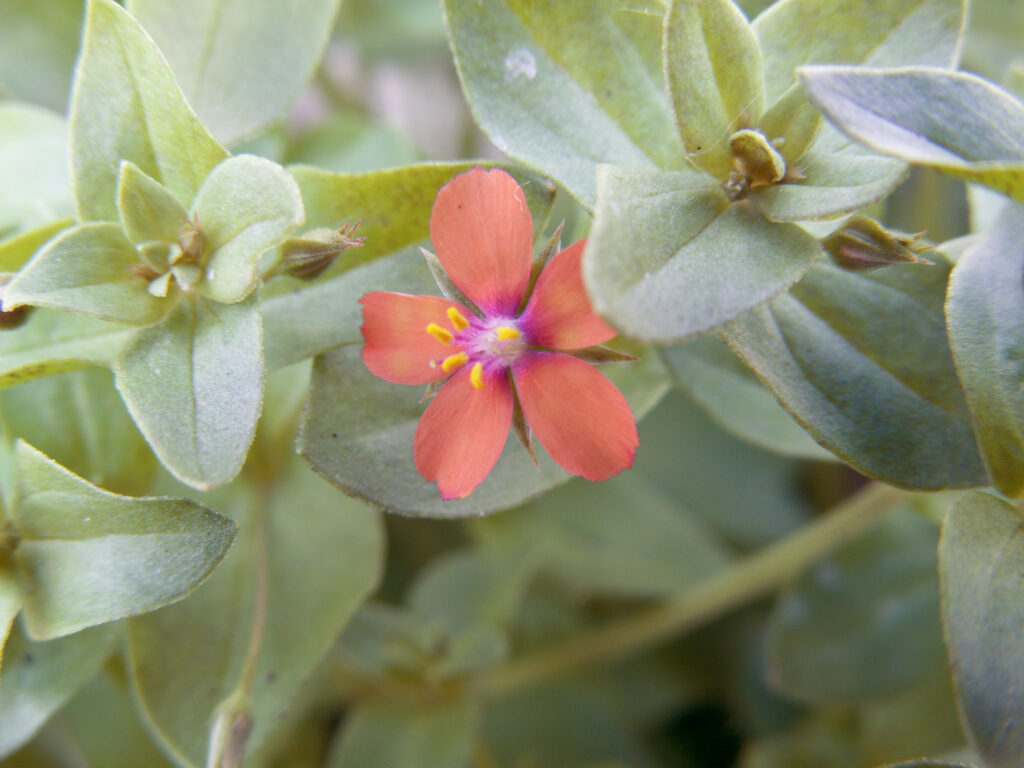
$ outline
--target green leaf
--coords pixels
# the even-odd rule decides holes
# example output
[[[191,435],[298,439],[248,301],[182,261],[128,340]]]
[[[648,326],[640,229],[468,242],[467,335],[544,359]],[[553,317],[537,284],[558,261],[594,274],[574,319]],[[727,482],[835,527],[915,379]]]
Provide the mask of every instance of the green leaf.
[[[113,652],[115,644],[121,635],[120,626],[114,624],[87,630],[65,638],[43,642],[31,642],[19,631],[14,632],[6,647],[0,691],[0,758],[6,757],[30,740],[35,733],[73,694],[93,677]]]
[[[228,154],[207,132],[191,110],[160,52],[134,19],[113,0],[90,0],[71,106],[71,163],[74,192],[79,219],[117,221],[117,188],[121,160],[131,160],[142,171],[167,187],[183,206],[189,206],[206,176]]]
[[[315,125],[289,142],[283,162],[313,166],[329,171],[350,173],[365,172],[413,163],[420,158],[416,148],[400,129],[389,123],[370,120],[357,113],[341,112]]]
[[[112,223],[85,223],[68,230],[47,243],[5,288],[4,301],[10,307],[24,304],[72,311],[111,321],[145,325],[158,321],[169,308],[169,303],[151,295],[146,291],[147,281],[134,270],[141,262],[140,255],[122,231],[120,225]]]
[[[59,464],[93,484],[114,492],[130,495],[147,493],[157,464],[128,414],[113,384],[110,372],[104,368],[91,368],[42,379],[6,391],[0,399],[0,426],[9,439],[22,437]]]
[[[239,471],[253,439],[262,404],[264,372],[261,321],[257,293],[241,303],[226,305],[200,298],[181,300],[163,323],[140,330],[114,362],[115,381],[133,419],[162,463],[180,480],[202,491],[229,482]]]
[[[23,592],[21,582],[15,569],[10,554],[5,550],[0,550],[0,680],[2,682],[4,650],[8,638],[12,630],[14,619],[22,608],[23,600]]]
[[[227,159],[212,171],[197,194],[193,209],[204,240],[203,251],[209,254],[205,263],[205,275],[199,287],[200,294],[223,303],[239,302],[250,294],[256,285],[259,255],[266,249],[281,242],[291,229],[303,222],[303,206],[300,191],[294,179],[280,166],[268,160],[250,155],[241,155]]]
[[[934,266],[896,265],[868,274],[847,272],[821,263],[791,292],[731,323],[723,333],[724,340],[775,394],[782,404],[817,441],[862,473],[900,487],[929,490],[984,485],[989,481],[978,453],[964,396],[956,377],[941,308],[951,265],[940,252],[930,251]]]
[[[934,167],[960,178],[977,181],[1024,202],[1024,106],[1011,95],[977,76],[934,69],[869,70],[846,67],[807,67],[800,71],[800,79],[811,99],[841,131],[877,151],[912,163]]]
[[[263,3],[255,5],[244,0],[225,0],[215,3],[197,0],[169,5],[159,0],[129,0],[127,7],[156,42],[201,120],[220,141],[229,145],[251,135],[284,115],[300,94],[320,62],[341,0],[314,0],[295,5],[284,3]]]
[[[512,507],[567,480],[569,476],[541,451],[539,469],[516,438],[508,439],[504,452],[488,477],[466,500],[442,501],[435,485],[426,481],[415,468],[413,460],[413,435],[424,408],[421,389],[391,384],[375,377],[363,365],[358,347],[346,346],[316,357],[304,419],[299,438],[299,451],[318,472],[347,492],[388,510],[410,514],[443,518],[474,516]],[[651,356],[641,362],[605,367],[604,372],[621,388],[638,419],[665,393],[664,372]]]
[[[370,703],[362,704],[348,714],[339,738],[331,750],[326,762],[328,768],[464,768],[469,762],[479,719],[479,707],[469,699],[462,698],[429,706],[421,706],[400,702]]]
[[[326,227],[338,229],[348,222],[361,221],[359,233],[368,236],[364,245],[346,252],[342,268],[349,268],[421,242],[429,237],[429,220],[434,201],[440,188],[455,176],[478,166],[489,168],[506,166],[487,162],[459,162],[455,163],[426,163],[386,170],[354,174],[334,173],[304,166],[288,168],[301,188],[308,227]],[[554,188],[549,182],[531,173],[510,169],[509,171],[523,188],[537,231],[546,219],[554,197]]]
[[[994,485],[1007,496],[1017,497],[1024,493],[1024,397],[1019,387],[1024,371],[1024,340],[1020,337],[1024,323],[1024,297],[1020,290],[1024,276],[1019,249],[1024,241],[1024,206],[1009,203],[978,243],[964,253],[953,270],[946,305],[950,338],[957,367],[974,420],[976,434]]]
[[[827,218],[854,211],[883,199],[905,178],[908,168],[904,162],[876,155],[851,142],[828,125],[824,125],[808,148],[794,165],[802,178],[756,190],[751,195],[764,215],[772,221],[787,222]]]
[[[504,550],[529,546],[540,550],[545,572],[576,595],[654,597],[676,594],[724,568],[731,559],[726,548],[699,520],[642,474],[630,472],[598,485],[575,480],[528,504],[524,509],[484,518],[475,528],[491,546]]]
[[[1021,589],[1024,571],[1024,521],[1019,510],[992,495],[976,492],[964,496],[949,513],[944,524],[939,549],[939,567],[942,595],[942,617],[964,726],[974,744],[990,768],[1014,768],[1024,761],[1024,699],[1019,695],[1024,686],[1024,648],[1019,641],[1024,612]]]
[[[62,312],[40,309],[32,310],[25,324],[16,329],[0,333],[0,388],[42,377],[89,366],[110,364],[135,331],[129,327]]]
[[[48,241],[73,223],[72,219],[60,219],[51,223],[40,226],[4,240],[0,244],[0,271],[17,271]]]
[[[733,157],[728,138],[738,130],[757,126],[765,107],[762,59],[757,39],[741,10],[730,0],[673,0],[668,9],[665,24],[665,71],[668,88],[673,101],[676,125],[689,160],[721,180],[726,179],[733,168]]]
[[[833,460],[833,455],[816,443],[810,436],[782,407],[771,392],[763,386],[723,343],[711,336],[704,336],[681,346],[664,349],[663,357],[677,387],[686,392],[719,424],[731,433],[766,450],[797,458],[817,460]]]
[[[910,761],[893,764],[884,767],[886,768],[973,768],[967,763],[926,760],[912,760]]]
[[[204,765],[212,719],[216,708],[236,686],[249,645],[252,627],[256,568],[267,568],[267,612],[258,664],[253,676],[252,705],[254,727],[248,743],[250,754],[257,751],[291,705],[301,683],[307,679],[353,613],[377,584],[383,561],[383,536],[379,517],[364,505],[342,496],[329,485],[313,477],[298,459],[291,459],[285,479],[270,492],[258,487],[232,486],[233,500],[224,505],[242,524],[239,538],[221,565],[189,599],[129,622],[129,644],[133,682],[143,715],[164,748],[180,765]],[[259,515],[265,514],[264,545],[257,545],[256,535]],[[255,510],[265,504],[265,513]]]
[[[814,237],[796,225],[771,223],[744,205],[729,205],[716,182],[701,174],[682,172],[655,172],[605,166],[598,169],[598,203],[584,262],[584,277],[595,308],[621,331],[636,338],[657,343],[677,342],[718,327],[788,288],[808,270],[821,249]]]
[[[780,0],[756,18],[752,26],[760,41],[763,54],[767,104],[774,104],[794,82],[796,67],[813,63],[842,63],[892,67],[915,65],[956,67],[959,61],[968,4],[962,0],[881,0],[873,3],[869,14],[860,0]]]
[[[135,245],[152,242],[172,243],[176,241],[179,233],[188,217],[185,209],[167,188],[145,173],[130,160],[124,160],[121,164],[117,195],[117,204],[120,222],[125,236]]]
[[[5,181],[0,187],[0,233],[34,228],[68,216],[72,213],[67,168],[67,124],[62,117],[47,110],[26,104],[0,102],[0,177]],[[4,9],[4,26],[6,32],[8,18]],[[0,55],[0,60],[9,52],[5,48]]]
[[[488,0],[472,3],[448,0],[445,5],[450,40],[461,82],[477,122],[498,148],[531,167],[552,175],[588,208],[595,204],[595,166],[602,162],[641,167],[679,167],[682,159],[661,77],[652,75],[645,62],[649,52],[634,47],[636,39],[614,21],[621,4],[612,0],[541,3],[530,0]],[[661,41],[652,35],[648,47],[655,48]]]
[[[113,669],[107,668],[80,691],[61,711],[62,724],[69,729],[74,741],[91,766],[107,768],[170,768],[171,764],[162,756],[149,736],[144,730],[119,666]]]
[[[16,448],[18,499],[11,520],[20,541],[13,557],[29,586],[25,594],[24,612],[27,632],[35,639],[49,639],[77,632],[83,628],[150,611],[186,596],[210,571],[230,547],[236,528],[229,520],[185,499],[124,497],[95,487],[22,442]]]
[[[849,543],[799,578],[796,584],[782,594],[768,627],[767,650],[771,679],[787,695],[807,701],[860,701],[900,691],[919,681],[932,668],[944,660],[936,576],[936,547],[939,534],[932,523],[908,511],[885,520],[855,542]]]
[[[83,15],[84,0],[51,0],[42,4],[30,0],[4,0],[0,5],[0,15],[4,19],[0,29],[0,91],[8,98],[32,101],[54,110],[63,112],[67,105],[73,69],[80,36],[80,21]]]
[[[639,426],[641,447],[635,465],[635,471],[649,478],[681,506],[691,511],[723,538],[744,550],[759,548],[797,529],[812,516],[805,489],[805,465],[758,448],[727,433],[681,390],[669,393]]]

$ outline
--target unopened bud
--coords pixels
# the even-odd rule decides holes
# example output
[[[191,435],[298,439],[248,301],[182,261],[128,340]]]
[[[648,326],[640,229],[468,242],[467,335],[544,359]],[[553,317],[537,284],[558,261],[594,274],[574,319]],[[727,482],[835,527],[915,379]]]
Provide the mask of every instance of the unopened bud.
[[[918,244],[924,233],[909,235],[890,231],[868,217],[857,215],[847,220],[843,226],[822,240],[822,244],[840,267],[854,271],[865,271],[902,263],[933,264],[917,255],[931,247]]]
[[[345,251],[362,245],[366,237],[353,237],[360,222],[348,223],[339,230],[324,228],[312,230],[301,237],[288,239],[282,245],[283,263],[285,271],[294,277],[305,280],[312,280],[323,274],[335,261]]]
[[[20,326],[27,320],[31,307],[27,306],[21,306],[10,309],[4,308],[3,296],[6,285],[10,283],[14,276],[14,273],[0,273],[0,330],[9,330],[14,329]]]
[[[169,256],[169,264],[183,262],[200,263],[204,245],[204,239],[197,217],[185,222],[179,232],[177,243],[181,250]]]

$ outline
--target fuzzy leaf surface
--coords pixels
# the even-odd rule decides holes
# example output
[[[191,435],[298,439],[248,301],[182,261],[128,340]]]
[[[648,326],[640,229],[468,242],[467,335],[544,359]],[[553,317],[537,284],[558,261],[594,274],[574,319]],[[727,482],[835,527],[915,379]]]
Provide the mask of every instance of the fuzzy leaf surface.
[[[934,266],[898,265],[868,274],[854,274],[821,263],[791,292],[727,325],[722,337],[816,440],[862,473],[897,486],[926,490],[987,485],[988,479],[977,448],[964,395],[955,372],[943,315],[943,302],[951,264],[940,252],[932,251]]]
[[[207,489],[227,482],[239,472],[253,438],[262,405],[264,369],[261,320],[256,293],[246,300],[236,304],[222,304],[197,297],[193,300],[184,297],[162,323],[140,330],[114,362],[115,381],[133,419],[162,463],[178,478],[197,489]]]
[[[189,206],[207,174],[228,155],[224,149],[210,136],[188,105],[163,56],[132,16],[113,0],[91,0],[88,6],[82,49],[72,97],[70,134],[72,179],[78,215],[81,220],[117,221],[117,187],[121,160],[129,160],[169,189],[183,206]]]

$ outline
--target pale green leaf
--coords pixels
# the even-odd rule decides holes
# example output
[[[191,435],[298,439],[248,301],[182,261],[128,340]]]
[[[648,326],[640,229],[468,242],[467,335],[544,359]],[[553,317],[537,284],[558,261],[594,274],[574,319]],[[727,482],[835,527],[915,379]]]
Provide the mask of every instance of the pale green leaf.
[[[759,15],[752,25],[760,41],[764,62],[767,104],[774,104],[794,82],[796,67],[810,63],[863,64],[870,66],[897,66],[920,65],[955,67],[959,61],[968,4],[963,0],[876,0],[866,14],[863,0],[781,0]]]
[[[934,266],[896,265],[866,275],[819,264],[794,290],[728,325],[723,338],[817,441],[861,472],[897,486],[932,490],[983,485],[989,482],[976,446],[965,399],[954,369],[942,311],[950,264],[939,251],[930,251]]]
[[[946,307],[953,354],[972,414],[980,446],[994,485],[1008,496],[1017,497],[1024,493],[1024,400],[1020,385],[1024,372],[1024,339],[1021,334],[1024,323],[1024,264],[1019,254],[1024,238],[1024,206],[1012,203],[1007,205],[978,243],[963,254],[952,273]]]
[[[61,219],[29,230],[0,242],[0,271],[14,272],[21,268],[45,243],[65,229],[74,222],[70,219]]]
[[[211,724],[217,707],[238,683],[252,630],[256,568],[267,568],[267,610],[260,655],[253,678],[252,699],[253,730],[248,741],[249,754],[256,753],[291,705],[298,689],[337,638],[343,626],[376,585],[383,562],[383,536],[379,516],[360,503],[342,496],[334,488],[312,476],[298,459],[291,458],[285,478],[268,494],[264,488],[232,486],[232,500],[221,506],[242,523],[239,537],[224,561],[189,599],[129,622],[129,633],[132,677],[140,707],[152,733],[179,765],[204,766]],[[256,530],[265,523],[265,544],[257,545]]]
[[[742,204],[729,205],[717,183],[704,175],[685,172],[655,172],[605,166],[598,169],[598,202],[584,260],[584,277],[595,308],[616,327],[633,338],[660,343],[674,343],[722,325],[788,288],[808,270],[821,249],[816,239],[795,224],[774,224]]]
[[[332,748],[326,763],[327,768],[461,768],[468,764],[479,719],[479,706],[465,697],[448,702],[423,706],[410,703],[366,703],[350,712],[337,742]]]
[[[128,0],[127,7],[156,42],[200,119],[221,142],[233,145],[284,115],[311,78],[327,43],[340,0],[306,0],[300,4],[272,2],[254,4],[245,0],[180,0],[172,4],[156,0]]]
[[[989,768],[1017,768],[1024,760],[1024,699],[1020,696],[1024,685],[1024,647],[1020,642],[1020,629],[1024,616],[1024,536],[1024,519],[1019,510],[991,495],[977,492],[964,496],[949,513],[943,527],[939,556],[943,623],[965,730]]]
[[[675,121],[689,160],[715,177],[725,180],[734,166],[728,138],[738,130],[757,126],[765,107],[763,69],[758,41],[741,10],[730,0],[675,0],[669,5],[665,22],[665,71],[668,88],[673,100]]]
[[[150,324],[160,319],[170,308],[169,303],[151,295],[146,291],[147,281],[134,270],[141,262],[140,255],[122,231],[120,225],[112,223],[86,223],[67,230],[46,244],[5,288],[4,301],[6,306],[11,307],[24,304],[78,312],[105,320],[142,325]]]
[[[135,163],[125,159],[121,164],[117,195],[117,204],[120,222],[125,236],[136,245],[152,242],[174,243],[188,216],[185,209],[167,188],[145,173]]]
[[[146,494],[157,464],[127,412],[114,386],[110,372],[105,368],[90,368],[37,380],[5,391],[0,399],[0,427],[9,439],[21,437],[59,464],[90,482],[107,490],[128,495]]]
[[[449,0],[445,4],[450,39],[461,81],[476,120],[499,150],[558,179],[585,207],[595,204],[595,166],[602,162],[641,167],[678,167],[683,159],[673,126],[671,110],[660,77],[653,77],[646,65],[647,54],[636,49],[632,38],[615,21],[615,12],[622,4],[611,0],[575,0],[550,4],[531,0],[489,0],[471,3]]]
[[[0,233],[34,228],[68,216],[72,213],[67,166],[67,123],[61,116],[39,107],[13,102],[2,102],[0,106],[0,179]],[[7,55],[8,49],[0,52],[0,59]],[[0,16],[5,21],[0,27],[6,27],[7,16]],[[5,12],[0,4],[0,15]]]
[[[36,639],[51,639],[76,632],[84,628],[155,610],[188,594],[225,554],[237,530],[231,521],[187,500],[166,498],[133,498],[112,494],[84,481],[23,442],[16,447],[18,498],[11,520],[20,541],[13,558],[27,581],[24,611],[27,632]]]
[[[339,271],[421,242],[429,237],[429,220],[434,201],[440,188],[455,176],[478,166],[486,168],[505,167],[492,162],[455,162],[449,163],[426,163],[367,173],[334,173],[304,166],[289,167],[301,190],[308,227],[340,228],[348,222],[361,222],[358,234],[368,237],[362,247],[348,251],[335,269]],[[530,173],[511,168],[510,172],[522,187],[533,218],[535,229],[539,230],[547,217],[554,195],[554,189],[550,182]]]
[[[5,758],[31,739],[35,732],[86,683],[93,678],[114,651],[115,642],[121,637],[120,625],[113,624],[87,630],[68,637],[42,642],[31,642],[19,631],[15,631],[6,646],[3,662],[3,675],[0,682],[0,759]]]
[[[41,377],[88,366],[106,366],[112,361],[134,332],[130,327],[53,310],[37,309],[31,312],[26,323],[16,329],[0,333],[0,388],[9,386]]]
[[[23,599],[22,583],[16,571],[9,552],[0,550],[0,682],[3,677],[3,669],[4,649],[8,638],[11,632],[14,620],[22,607]]]
[[[793,457],[817,460],[833,460],[833,455],[816,443],[810,436],[782,407],[771,392],[763,386],[723,343],[711,336],[704,336],[681,346],[664,349],[663,357],[677,387],[690,394],[713,419],[729,432],[766,450]]]
[[[808,101],[798,83],[792,85],[765,113],[759,123],[758,128],[777,148],[789,165],[794,165],[800,160],[817,135],[822,119],[820,114]]]
[[[934,167],[952,175],[987,185],[1024,203],[1024,104],[1003,90],[973,75],[928,68],[886,70],[843,67],[808,67],[801,70],[800,80],[812,100],[839,129],[876,151],[916,164]]]
[[[789,696],[806,701],[860,701],[900,691],[921,680],[929,669],[944,662],[935,561],[938,530],[931,522],[906,511],[883,521],[857,540],[846,545],[809,570],[781,595],[767,630],[767,654],[773,683]]]
[[[80,36],[80,26],[85,0],[48,0],[42,3],[32,0],[0,0],[0,16],[3,20],[0,30],[0,92],[11,98],[35,102],[51,109],[63,112],[67,106],[73,69]]]
[[[597,485],[577,479],[528,504],[524,509],[484,518],[475,528],[492,547],[514,551],[529,544],[549,576],[569,588],[574,595],[654,597],[676,594],[723,569],[731,559],[728,551],[700,520],[639,472],[630,472]]]
[[[208,489],[230,481],[239,471],[253,439],[262,404],[264,370],[261,321],[256,292],[242,303],[226,305],[196,297],[182,299],[162,323],[140,330],[114,362],[115,382],[135,422],[162,463],[180,480],[198,489]]]
[[[71,106],[71,166],[77,213],[82,220],[117,220],[117,187],[121,160],[128,160],[169,189],[183,206],[189,206],[206,176],[228,154],[207,132],[191,110],[159,50],[134,19],[113,0],[90,0]]]
[[[225,304],[241,301],[255,288],[259,255],[266,249],[281,242],[291,229],[303,222],[303,206],[300,191],[294,179],[280,166],[268,160],[251,155],[241,155],[227,159],[212,171],[198,192],[192,211],[203,237],[203,249],[206,256],[204,276],[199,288],[200,294]]]

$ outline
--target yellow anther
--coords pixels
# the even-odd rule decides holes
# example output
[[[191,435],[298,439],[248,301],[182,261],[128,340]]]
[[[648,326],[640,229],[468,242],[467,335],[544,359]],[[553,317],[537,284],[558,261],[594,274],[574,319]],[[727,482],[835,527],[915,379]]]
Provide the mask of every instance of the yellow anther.
[[[469,327],[469,321],[454,307],[449,307],[446,314],[457,332],[463,330]]]
[[[442,370],[446,373],[448,373],[459,368],[467,363],[469,359],[465,352],[460,352],[444,359],[442,363]]]
[[[451,344],[454,337],[452,333],[438,325],[434,323],[429,323],[425,331],[444,344]]]
[[[499,327],[495,329],[496,337],[498,341],[506,341],[519,338],[520,333],[517,329],[508,327]]]
[[[481,362],[475,363],[470,372],[470,379],[473,387],[479,390],[483,388],[484,384],[482,374],[483,367]]]

